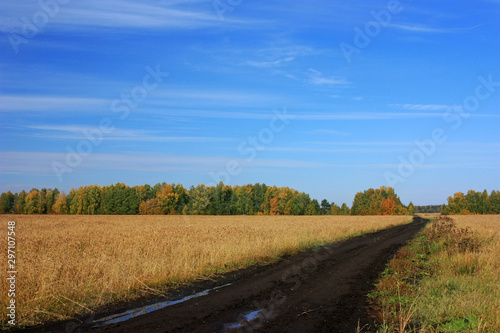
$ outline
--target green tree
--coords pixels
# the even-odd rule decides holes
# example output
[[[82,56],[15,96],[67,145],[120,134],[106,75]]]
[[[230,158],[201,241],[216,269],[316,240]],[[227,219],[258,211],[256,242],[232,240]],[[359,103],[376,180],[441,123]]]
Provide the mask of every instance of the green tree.
[[[3,193],[1,194],[0,199],[0,213],[8,214],[9,213],[13,213],[14,211],[14,206],[15,198],[14,194],[11,193],[11,191],[7,191],[9,192]]]
[[[490,213],[495,214],[500,214],[500,191],[495,191],[493,190],[490,195],[489,198]]]
[[[189,191],[189,195],[191,199],[188,205],[187,213],[194,215],[205,215],[209,214],[210,210],[210,196],[208,188],[203,184],[202,184],[195,187],[191,186]]]
[[[48,214],[52,214],[55,213],[53,209],[53,205],[54,205],[60,193],[60,191],[56,188],[53,190],[49,190],[48,193],[46,203],[46,211]]]
[[[188,203],[190,199],[189,197],[189,193],[186,189],[182,184],[178,184],[174,186],[174,191],[177,195],[178,196],[177,205],[177,213],[182,213],[184,208]]]
[[[103,188],[102,195],[102,207],[100,210],[103,214],[122,215],[135,215],[139,213],[139,207],[140,203],[139,198],[135,189],[128,186],[122,183],[117,183],[116,185],[112,185]]]
[[[38,209],[38,214],[46,214],[47,212],[47,189],[44,188],[40,190],[38,194],[39,195],[38,204],[37,211]]]
[[[414,214],[415,216],[415,210],[414,206],[412,202],[410,202],[408,206],[408,214],[413,216]]]
[[[331,204],[325,199],[324,198],[321,202],[321,206],[320,210],[322,215],[325,215],[329,213],[331,208]]]
[[[341,209],[338,205],[332,202],[330,208],[329,214],[332,215],[341,215],[340,213]]]
[[[444,215],[448,215],[450,214],[450,210],[448,206],[444,204],[442,204],[441,209],[441,214]]]
[[[253,185],[247,185],[245,186],[237,186],[234,190],[234,196],[235,200],[234,205],[234,214],[250,215],[255,215],[253,200],[254,200]]]
[[[16,196],[15,201],[15,209],[14,209],[16,214],[25,214],[26,212],[26,197],[27,195],[25,191],[23,190]]]
[[[346,203],[343,203],[340,209],[340,215],[349,215],[351,214],[351,210],[349,208]]]

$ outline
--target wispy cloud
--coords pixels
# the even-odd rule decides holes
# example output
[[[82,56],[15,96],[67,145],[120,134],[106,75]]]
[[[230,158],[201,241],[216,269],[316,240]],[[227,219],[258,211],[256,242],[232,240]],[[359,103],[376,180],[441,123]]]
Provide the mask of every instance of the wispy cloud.
[[[149,92],[146,100],[140,103],[141,110],[150,107],[154,112],[154,108],[160,108],[163,112],[166,107],[186,107],[190,105],[194,105],[215,106],[219,107],[226,106],[246,106],[268,104],[272,104],[279,101],[279,97],[270,93],[261,93],[246,91],[207,89],[185,89],[177,87],[168,87],[165,89],[159,89]],[[51,112],[74,111],[82,112],[109,111],[111,108],[111,103],[116,100],[120,101],[120,94],[116,93],[107,98],[96,98],[86,97],[50,95],[46,96],[32,95],[0,95],[0,112]]]
[[[407,31],[415,32],[430,33],[442,33],[440,34],[449,33],[459,33],[469,31],[481,26],[483,24],[476,25],[471,27],[459,28],[441,28],[429,27],[420,25],[400,24],[390,24],[389,27]]]
[[[350,133],[342,131],[327,129],[314,129],[316,130],[298,132],[298,133],[303,134],[324,134],[336,136],[349,136],[350,134]]]
[[[421,111],[443,111],[450,110],[454,108],[455,107],[450,105],[436,104],[389,104],[390,107],[398,109],[414,110]]]
[[[344,78],[333,76],[329,77],[325,77],[321,72],[315,69],[311,68],[308,69],[308,74],[309,78],[308,81],[310,84],[317,85],[346,85],[350,83],[349,81],[348,81]]]
[[[220,21],[215,11],[209,6],[200,6],[204,1],[200,0],[180,1],[163,1],[159,3],[154,1],[109,0],[105,2],[94,0],[89,0],[82,2],[71,2],[66,5],[61,5],[57,15],[50,18],[50,25],[81,27],[114,28],[132,28],[136,29],[161,28],[189,29],[220,25]],[[24,4],[16,2],[3,4],[2,24],[0,28],[5,32],[11,31],[19,28],[20,23],[11,18],[29,16],[41,10],[40,6],[29,3]],[[223,24],[243,24],[244,22],[233,17],[225,20]],[[3,21],[4,15],[11,19]]]
[[[31,129],[38,130],[38,132],[29,134],[29,136],[43,139],[74,140],[79,140],[86,139],[85,133],[98,133],[102,135],[102,140],[121,141],[148,142],[219,142],[232,140],[231,138],[223,137],[182,136],[165,136],[157,131],[134,130],[114,128],[108,133],[104,133],[97,128],[98,127],[75,125],[36,125],[27,127]]]
[[[109,107],[110,101],[105,99],[78,97],[48,96],[36,96],[4,95],[0,95],[0,112],[6,112],[31,111],[35,112],[68,111],[83,111],[99,109],[103,107]]]
[[[285,64],[294,60],[296,58],[292,57],[288,57],[286,58],[285,58],[273,61],[247,61],[247,64],[251,66],[257,67],[268,68],[281,66]]]
[[[325,164],[307,161],[284,159],[255,159],[249,162],[244,158],[233,158],[221,156],[211,156],[179,155],[155,153],[127,152],[128,153],[111,154],[113,153],[103,154],[93,153],[86,157],[79,168],[75,172],[98,170],[116,170],[146,172],[185,171],[193,170],[204,172],[224,170],[229,160],[237,161],[240,166],[248,168],[314,168],[323,166]],[[8,174],[12,173],[23,174],[38,174],[42,173],[46,175],[53,173],[52,166],[53,161],[65,161],[66,153],[10,151],[0,151],[0,160],[9,160],[9,164],[0,163],[0,173]]]

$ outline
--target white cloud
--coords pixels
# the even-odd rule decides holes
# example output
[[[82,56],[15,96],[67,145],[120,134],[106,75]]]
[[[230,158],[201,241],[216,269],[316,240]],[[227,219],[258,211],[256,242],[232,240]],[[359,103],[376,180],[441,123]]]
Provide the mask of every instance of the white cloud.
[[[307,80],[310,84],[317,85],[346,85],[350,83],[349,81],[348,81],[344,78],[332,76],[333,77],[325,77],[321,72],[311,68],[308,69],[308,73],[309,79]]]
[[[459,33],[471,30],[476,28],[482,25],[483,24],[476,25],[471,27],[461,28],[439,28],[429,27],[418,25],[393,24],[390,24],[389,27],[407,31],[415,32],[432,33]]]
[[[78,97],[46,96],[45,97],[39,96],[0,95],[0,112],[23,111],[43,112],[60,111],[82,111],[93,110],[104,107],[109,107],[110,101],[105,99]]]
[[[449,105],[437,104],[390,104],[389,106],[393,108],[410,110],[425,111],[445,111],[453,109],[453,106]]]
[[[123,28],[145,29],[152,28],[176,28],[189,29],[220,25],[221,21],[212,6],[200,6],[206,2],[201,0],[181,1],[147,1],[111,0],[106,1],[92,0],[82,2],[72,1],[65,5],[60,5],[58,11],[50,17],[47,25],[59,25],[78,27]],[[0,27],[5,33],[19,28],[21,24],[19,20],[23,17],[31,17],[43,8],[36,2],[20,2],[5,2],[3,6],[3,14],[1,19],[3,23]],[[246,22],[232,18],[224,19],[224,24],[242,24]],[[17,21],[11,18],[20,18]]]
[[[169,87],[164,89],[158,89],[149,91],[146,99],[137,104],[143,113],[149,107],[154,112],[154,108],[158,108],[164,111],[172,107],[184,107],[197,105],[222,107],[223,106],[255,106],[265,104],[274,104],[280,100],[279,96],[265,93],[257,93],[216,89],[211,90],[184,89],[176,87]],[[0,95],[0,112],[54,112],[75,111],[82,112],[111,111],[111,103],[116,100],[120,101],[121,96],[118,92],[107,98],[96,98],[69,96],[60,96],[54,95],[50,96],[28,95]],[[120,106],[124,106],[123,102],[120,102]]]
[[[316,129],[316,130],[301,132],[298,133],[307,134],[325,134],[337,136],[349,136],[350,134],[350,133],[342,131],[333,130],[327,129]]]
[[[27,128],[41,131],[39,133],[29,134],[30,137],[35,137],[43,139],[74,140],[83,140],[87,138],[84,133],[98,133],[102,136],[102,140],[121,141],[148,142],[219,142],[232,140],[231,138],[217,137],[187,136],[164,136],[156,131],[133,130],[121,129],[115,127],[108,133],[103,133],[98,127],[75,125],[34,125]]]
[[[280,66],[292,61],[296,58],[293,57],[289,57],[285,58],[273,61],[247,61],[247,64],[251,66],[258,67],[268,68]]]
[[[156,153],[128,152],[103,154],[93,153],[83,157],[82,163],[74,168],[74,172],[101,170],[106,170],[148,172],[185,171],[193,170],[199,172],[220,171],[225,169],[229,160],[237,161],[241,167],[250,168],[314,168],[324,166],[320,163],[306,161],[283,159],[255,159],[249,162],[244,158],[233,158],[221,156],[209,156],[179,155]],[[0,173],[7,174],[42,174],[47,175],[54,174],[52,167],[53,162],[64,163],[67,153],[10,151],[0,151],[0,159],[9,162],[0,164]]]

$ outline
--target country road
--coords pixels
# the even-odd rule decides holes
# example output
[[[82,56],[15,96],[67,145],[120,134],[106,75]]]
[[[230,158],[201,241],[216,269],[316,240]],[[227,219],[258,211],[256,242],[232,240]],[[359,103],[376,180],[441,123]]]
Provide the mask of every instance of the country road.
[[[124,321],[100,327],[90,327],[104,324],[104,320],[97,319],[87,323],[87,327],[70,326],[46,328],[38,331],[51,332],[71,331],[106,332],[299,332],[355,332],[357,327],[373,328],[373,324],[366,312],[367,301],[366,297],[385,266],[402,245],[415,236],[425,225],[428,221],[416,216],[412,223],[364,235],[293,256],[288,257],[274,264],[253,267],[242,271],[219,283],[219,287],[187,297],[182,302]]]

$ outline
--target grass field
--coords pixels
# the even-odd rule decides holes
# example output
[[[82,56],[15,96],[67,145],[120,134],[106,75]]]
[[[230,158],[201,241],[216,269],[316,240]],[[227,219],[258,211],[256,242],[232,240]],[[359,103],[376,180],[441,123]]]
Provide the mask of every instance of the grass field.
[[[166,293],[177,286],[256,263],[273,261],[286,254],[292,254],[311,247],[399,224],[410,222],[410,216],[316,216],[312,217],[260,216],[67,216],[42,215],[2,215],[1,219],[7,236],[7,221],[16,220],[16,261],[18,273],[17,288],[17,324],[31,325],[54,320],[65,319],[82,312],[90,312],[104,305],[119,301],[129,300],[151,293]],[[7,307],[7,281],[2,279],[0,287],[1,293],[0,312],[4,321]],[[6,237],[2,237],[2,263],[6,262],[7,245]]]
[[[477,216],[451,216],[452,220],[429,224],[423,232],[407,246],[403,248],[389,265],[376,289],[371,295],[374,300],[374,309],[382,325],[378,332],[500,332],[500,215]]]

